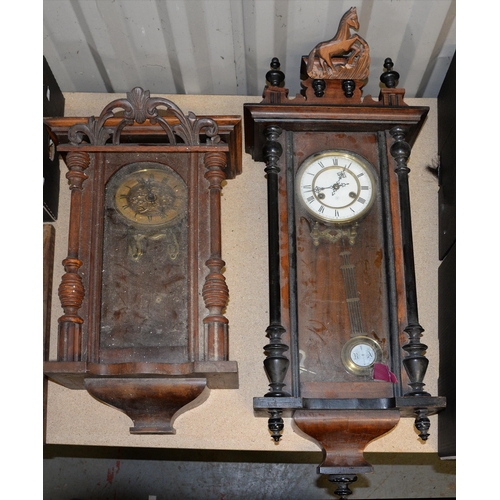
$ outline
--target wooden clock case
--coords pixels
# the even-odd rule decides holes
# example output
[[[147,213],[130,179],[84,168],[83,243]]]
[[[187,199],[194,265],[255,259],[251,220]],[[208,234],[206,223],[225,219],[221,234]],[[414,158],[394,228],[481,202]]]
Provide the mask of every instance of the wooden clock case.
[[[44,118],[44,124],[68,167],[67,177],[71,196],[68,256],[63,262],[65,271],[58,291],[64,313],[59,320],[57,360],[44,362],[44,373],[51,380],[71,389],[86,390],[97,399],[126,413],[135,422],[130,432],[136,434],[174,434],[172,423],[177,414],[205,401],[210,389],[238,387],[238,364],[228,359],[228,321],[223,314],[230,295],[223,274],[224,262],[221,255],[220,195],[223,183],[241,173],[241,116],[196,117],[192,112],[185,116],[173,102],[160,97],[150,97],[149,92],[136,87],[126,97],[109,103],[97,118]],[[181,234],[183,243],[175,264],[181,263],[174,280],[181,281],[181,296],[170,295],[163,312],[156,316],[143,312],[143,317],[164,333],[158,341],[140,333],[120,336],[120,328],[125,328],[116,307],[114,313],[118,340],[107,341],[102,326],[105,314],[102,304],[107,300],[113,307],[118,298],[107,299],[110,268],[128,267],[127,253],[113,254],[114,241],[107,243],[108,233],[112,233],[105,201],[108,181],[126,168],[161,168],[175,174],[187,188],[186,212]],[[169,263],[164,269],[152,258],[134,269],[141,269],[143,290],[170,290],[174,285],[168,277]],[[139,317],[140,304],[128,298],[127,318]],[[130,296],[138,284],[124,274],[120,275]],[[179,318],[175,337],[166,316]],[[143,234],[151,248],[162,238]],[[152,309],[155,303],[145,304]]]
[[[386,60],[386,71],[381,78],[385,85],[377,101],[369,96],[362,98],[361,89],[369,73],[356,73],[356,68],[335,77],[329,67],[322,72],[318,47],[302,59],[301,74],[302,91],[294,98],[289,98],[277,57],[272,60],[261,104],[244,105],[245,149],[256,162],[264,162],[267,179],[268,210],[270,323],[266,332],[269,340],[265,348],[264,366],[271,388],[265,396],[254,398],[254,410],[257,416],[268,416],[271,436],[277,443],[284,427],[283,416],[291,417],[299,431],[319,442],[325,457],[318,471],[340,486],[336,493],[343,498],[351,493],[347,485],[357,479],[355,474],[373,471],[362,452],[369,442],[394,428],[402,416],[414,418],[420,437],[426,440],[430,423],[427,417],[445,408],[445,397],[433,397],[424,390],[424,378],[428,363],[425,353],[427,347],[419,340],[423,331],[418,318],[407,164],[411,150],[428,112],[428,107],[408,106],[404,101],[404,89],[395,88],[399,76],[393,69],[392,61]],[[359,291],[366,298],[365,309],[374,317],[380,317],[378,331],[382,333],[392,381],[357,379],[331,361],[310,366],[304,365],[304,338],[324,337],[316,349],[307,353],[307,359],[320,358],[339,337],[326,338],[318,329],[312,336],[304,332],[312,327],[302,318],[316,318],[318,324],[327,322],[334,289],[343,286],[341,273],[333,274],[329,264],[333,246],[322,242],[316,249],[302,222],[314,223],[297,206],[294,180],[301,163],[311,155],[330,149],[351,151],[360,154],[376,167],[379,178],[380,200],[363,223],[370,229],[376,225],[369,221],[378,216],[378,233],[364,229],[363,241],[358,251],[364,258],[367,289]],[[305,297],[322,292],[322,306],[312,313]],[[363,253],[368,247],[377,248],[380,258]],[[348,50],[332,62],[346,61],[351,54]],[[368,50],[366,42],[360,41],[362,48]]]

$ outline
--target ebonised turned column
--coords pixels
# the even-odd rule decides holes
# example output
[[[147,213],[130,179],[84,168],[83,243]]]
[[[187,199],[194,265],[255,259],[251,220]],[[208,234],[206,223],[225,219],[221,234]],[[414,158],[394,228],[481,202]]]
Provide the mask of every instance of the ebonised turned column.
[[[411,389],[404,396],[425,397],[431,395],[424,390],[424,379],[429,361],[424,355],[427,349],[426,345],[421,343],[420,339],[424,330],[419,322],[413,244],[409,186],[408,177],[410,170],[407,163],[412,149],[405,139],[407,131],[403,126],[396,126],[389,131],[394,140],[390,148],[390,152],[396,162],[395,172],[397,175],[398,181],[401,221],[401,227],[403,243],[403,252],[407,321],[407,325],[404,330],[408,337],[408,343],[401,348],[407,353],[402,363],[409,378],[409,385]],[[420,437],[425,441],[428,436],[427,430],[431,427],[426,408],[420,408],[415,411],[416,416],[415,425],[420,432]]]
[[[265,171],[267,176],[268,223],[269,293],[270,323],[265,332],[270,341],[264,348],[267,357],[264,361],[264,368],[269,381],[270,390],[264,397],[289,397],[290,393],[283,391],[285,377],[290,363],[284,352],[288,350],[288,346],[282,342],[281,337],[286,332],[281,322],[281,294],[280,271],[279,213],[278,190],[278,176],[280,171],[278,162],[284,150],[278,140],[282,131],[280,127],[271,124],[265,130],[266,142],[263,148],[263,154],[266,165]],[[269,410],[270,416],[268,424],[274,440],[278,441],[281,436],[281,431],[284,426],[281,416],[282,411],[278,409]]]

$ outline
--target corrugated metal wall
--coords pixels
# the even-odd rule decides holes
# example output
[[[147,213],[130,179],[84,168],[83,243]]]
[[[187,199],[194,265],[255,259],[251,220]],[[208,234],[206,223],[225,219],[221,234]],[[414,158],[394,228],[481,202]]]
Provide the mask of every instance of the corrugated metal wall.
[[[261,95],[271,58],[277,56],[286,75],[286,85],[292,97],[299,92],[299,72],[301,56],[308,54],[317,43],[335,36],[341,16],[352,6],[356,6],[360,23],[358,34],[369,43],[371,56],[371,76],[363,94],[379,95],[379,77],[383,70],[383,59],[391,56],[401,77],[399,86],[405,88],[407,97],[436,97],[455,51],[455,0],[158,0],[44,0],[44,54],[63,92],[127,92],[137,85],[157,94],[176,94]]]

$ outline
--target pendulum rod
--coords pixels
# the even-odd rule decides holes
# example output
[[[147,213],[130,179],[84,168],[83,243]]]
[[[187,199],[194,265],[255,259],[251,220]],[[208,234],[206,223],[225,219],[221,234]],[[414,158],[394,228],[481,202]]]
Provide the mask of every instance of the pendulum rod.
[[[344,238],[342,238],[342,242],[343,250],[340,254],[342,261],[341,269],[343,277],[347,305],[351,329],[351,336],[355,336],[364,334],[361,314],[360,301],[357,288],[355,272],[355,266],[350,261],[351,251],[346,247]]]

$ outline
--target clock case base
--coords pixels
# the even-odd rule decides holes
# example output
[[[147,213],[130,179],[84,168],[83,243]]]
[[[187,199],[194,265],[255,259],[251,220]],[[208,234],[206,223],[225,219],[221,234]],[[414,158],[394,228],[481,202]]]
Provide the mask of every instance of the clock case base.
[[[98,400],[122,411],[134,422],[134,426],[130,428],[130,434],[175,434],[176,432],[172,425],[175,418],[180,414],[204,402],[209,395],[202,396],[206,387],[206,378],[157,379],[149,378],[121,378],[112,378],[114,379],[92,378],[85,380],[85,389]]]
[[[268,417],[269,410],[281,408],[283,417],[292,417],[295,410],[300,410],[304,409],[313,410],[398,410],[401,417],[408,418],[416,418],[418,415],[417,411],[422,408],[427,408],[428,412],[428,416],[436,414],[444,409],[446,405],[446,397],[420,396],[399,396],[401,397],[383,398],[334,398],[330,399],[324,398],[286,397],[279,398],[269,397],[257,397],[253,399],[254,412],[256,416],[263,417]]]
[[[323,410],[297,410],[293,417],[295,425],[307,436],[312,438],[321,444],[323,449],[323,462],[316,468],[319,474],[336,475],[366,473],[373,472],[373,467],[363,458],[363,451],[368,443],[386,433],[395,427],[399,421],[400,416],[398,410],[339,410],[335,411]],[[354,434],[356,438],[354,442],[352,438]]]
[[[135,424],[129,431],[134,434],[175,434],[172,422],[178,414],[204,402],[211,389],[238,389],[238,367],[236,362],[228,360],[228,321],[223,315],[229,298],[229,293],[222,275],[220,201],[222,181],[235,178],[241,171],[241,116],[196,117],[192,112],[185,116],[175,104],[162,97],[150,97],[149,92],[137,87],[127,94],[127,98],[114,100],[105,107],[98,118],[44,118],[44,125],[68,167],[67,176],[71,192],[70,223],[68,239],[68,256],[63,263],[65,270],[58,293],[65,314],[59,319],[57,360],[44,362],[44,374],[52,381],[73,390],[86,390],[96,399],[127,414]],[[111,349],[100,342],[102,252],[104,237],[96,228],[102,227],[104,192],[103,175],[121,171],[121,165],[155,161],[169,165],[185,176],[192,207],[197,207],[197,219],[188,226],[189,249],[187,282],[189,291],[187,329],[183,338],[187,339],[182,361],[163,360],[163,352],[175,351],[177,344],[170,346],[168,322],[162,324],[166,346],[143,346],[142,339],[138,345],[123,349]]]
[[[237,362],[231,361],[207,362],[205,361],[180,364],[144,363],[110,364],[75,362],[44,362],[44,373],[52,381],[72,390],[86,390],[98,400],[123,412],[135,423],[130,429],[130,434],[176,434],[173,423],[177,416],[203,403],[208,397],[211,389],[235,389],[239,387]]]
[[[158,363],[124,363],[112,364],[77,362],[65,362],[49,361],[44,363],[44,372],[52,380],[70,389],[79,390],[85,389],[86,381],[95,378],[111,379],[122,376],[127,376],[132,378],[149,379],[153,380],[162,378],[181,379],[199,378],[203,376],[209,389],[235,389],[239,387],[237,361],[201,361],[178,364]]]

